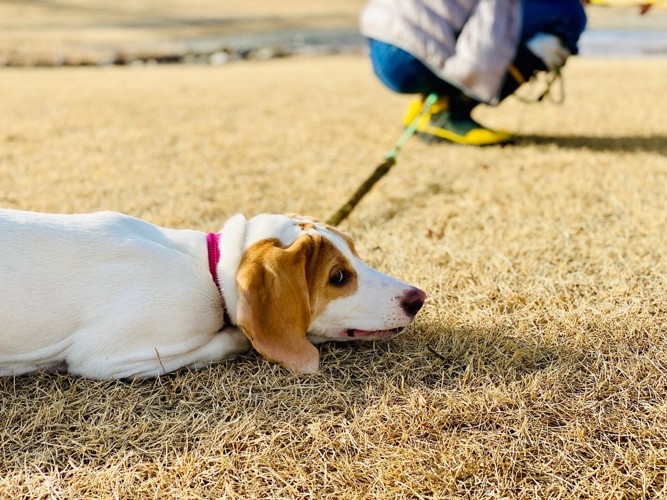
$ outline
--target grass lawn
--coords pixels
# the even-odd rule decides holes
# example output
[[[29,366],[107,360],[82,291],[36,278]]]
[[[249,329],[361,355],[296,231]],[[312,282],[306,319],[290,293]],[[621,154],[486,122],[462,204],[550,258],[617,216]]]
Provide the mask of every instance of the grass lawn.
[[[667,496],[667,101],[665,94],[666,59],[626,60],[572,59],[565,68],[566,102],[529,105],[510,99],[497,108],[477,109],[480,122],[519,133],[516,145],[478,149],[410,140],[392,172],[375,187],[341,228],[353,234],[359,254],[371,264],[423,288],[430,296],[415,325],[391,344],[323,345],[320,373],[294,376],[253,354],[195,373],[185,372],[155,380],[99,382],[44,374],[0,379],[0,498],[121,498],[316,497],[320,498],[515,497],[657,498]],[[401,116],[410,98],[383,90],[362,55],[238,63],[220,67],[179,66],[134,68],[2,69],[0,80],[0,201],[1,207],[53,212],[122,211],[164,226],[214,231],[233,213],[299,212],[327,219],[381,160],[402,131]]]

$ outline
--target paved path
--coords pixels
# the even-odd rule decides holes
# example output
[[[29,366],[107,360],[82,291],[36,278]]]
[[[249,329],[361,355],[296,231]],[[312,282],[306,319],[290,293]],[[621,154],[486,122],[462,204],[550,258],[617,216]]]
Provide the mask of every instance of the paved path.
[[[11,20],[0,21],[0,66],[140,64],[146,62],[175,63],[223,64],[232,60],[249,58],[266,59],[296,54],[359,52],[365,50],[365,43],[356,26],[357,11],[362,3],[350,4],[338,13],[331,11],[311,13],[289,12],[274,16],[269,13],[244,13],[240,15],[204,15],[189,17],[183,14],[161,17],[155,13],[137,14],[135,18],[110,18],[105,22],[95,17],[80,19],[69,23],[62,21],[53,25],[42,25],[28,20],[22,23],[13,16]],[[656,8],[644,16],[639,16],[635,8],[589,8],[589,26],[580,43],[582,56],[605,57],[667,56],[667,8]]]

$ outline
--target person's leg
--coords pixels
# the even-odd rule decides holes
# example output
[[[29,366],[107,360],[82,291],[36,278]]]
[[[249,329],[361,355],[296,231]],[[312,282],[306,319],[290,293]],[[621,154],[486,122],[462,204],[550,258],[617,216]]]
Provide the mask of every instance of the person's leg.
[[[370,57],[375,74],[386,87],[398,93],[419,94],[425,96],[433,92],[440,96],[439,100],[431,109],[429,113],[420,123],[417,129],[419,133],[426,136],[463,144],[478,145],[496,144],[506,142],[512,139],[512,135],[506,132],[489,130],[473,120],[470,114],[478,102],[468,97],[459,90],[437,76],[413,55],[395,46],[371,39],[369,41]],[[424,97],[411,103],[404,118],[405,126],[409,125],[421,112]]]
[[[451,85],[439,78],[418,59],[408,52],[389,44],[372,39],[369,40],[370,57],[375,74],[386,87],[397,93],[416,94],[425,94],[436,93],[440,95],[448,95],[458,91]]]

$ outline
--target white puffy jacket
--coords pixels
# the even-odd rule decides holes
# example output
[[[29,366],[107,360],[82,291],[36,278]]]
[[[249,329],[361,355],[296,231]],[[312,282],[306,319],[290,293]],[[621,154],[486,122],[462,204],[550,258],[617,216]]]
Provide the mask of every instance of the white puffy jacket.
[[[507,70],[515,55],[521,31],[521,0],[370,0],[361,15],[360,26],[364,36],[397,46],[418,58],[437,75],[475,99],[492,104],[496,104]]]

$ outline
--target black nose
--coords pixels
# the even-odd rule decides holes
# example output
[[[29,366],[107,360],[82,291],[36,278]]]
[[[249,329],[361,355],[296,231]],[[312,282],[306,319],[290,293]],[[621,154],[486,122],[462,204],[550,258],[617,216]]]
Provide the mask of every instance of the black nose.
[[[422,307],[426,297],[426,293],[418,288],[412,288],[408,290],[402,299],[400,305],[407,315],[411,316],[415,316]]]

